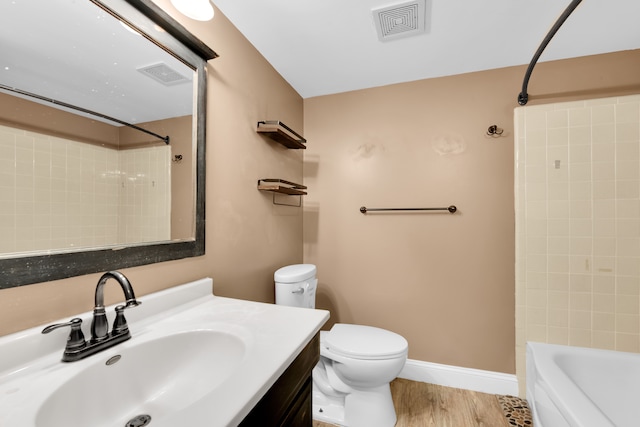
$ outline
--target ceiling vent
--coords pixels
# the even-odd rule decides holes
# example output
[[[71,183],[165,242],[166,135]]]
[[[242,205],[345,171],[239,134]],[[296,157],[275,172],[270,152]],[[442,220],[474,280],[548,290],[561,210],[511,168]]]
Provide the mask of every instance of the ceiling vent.
[[[167,86],[171,86],[182,83],[189,82],[190,79],[174,70],[164,63],[160,63],[136,69],[140,72]]]
[[[426,9],[426,0],[419,0],[400,3],[394,5],[377,8],[372,10],[373,17],[378,35],[380,41],[387,41],[422,34],[425,32]]]

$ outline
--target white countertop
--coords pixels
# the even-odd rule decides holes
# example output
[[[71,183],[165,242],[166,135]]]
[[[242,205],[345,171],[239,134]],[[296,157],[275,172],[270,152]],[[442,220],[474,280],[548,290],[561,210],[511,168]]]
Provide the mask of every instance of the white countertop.
[[[246,350],[241,360],[230,376],[202,398],[153,419],[150,425],[154,427],[173,427],[186,425],[235,426],[246,416],[320,329],[329,317],[328,311],[281,306],[214,296],[212,279],[207,278],[138,298],[142,305],[125,311],[132,337],[130,340],[80,361],[68,363],[60,362],[69,330],[65,328],[46,335],[41,334],[44,325],[0,338],[0,426],[37,427],[37,411],[49,395],[76,372],[96,363],[97,358],[106,360],[130,346],[168,334],[192,330],[213,328],[241,336]],[[88,338],[91,312],[75,316],[83,319],[83,330]],[[113,319],[113,307],[108,307],[110,325]],[[105,425],[114,425],[105,419]],[[59,323],[71,319],[61,319]]]

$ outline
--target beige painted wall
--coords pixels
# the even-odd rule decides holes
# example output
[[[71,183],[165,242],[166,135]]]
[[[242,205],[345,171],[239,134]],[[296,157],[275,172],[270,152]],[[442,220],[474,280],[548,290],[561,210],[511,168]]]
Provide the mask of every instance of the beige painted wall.
[[[318,265],[319,285],[318,307],[332,310],[332,321],[351,322],[382,327],[402,334],[409,340],[409,358],[431,362],[510,373],[515,373],[514,138],[513,112],[526,67],[513,67],[463,75],[413,82],[305,100],[305,135],[309,141],[305,156],[304,183],[309,186],[304,215],[304,260]],[[629,93],[640,90],[640,50],[536,65],[529,87],[530,105],[556,101]],[[444,206],[457,205],[458,213],[360,214],[359,207],[421,207]],[[486,136],[487,127],[494,124],[505,130],[500,139]]]
[[[222,56],[211,61],[209,66],[207,150],[206,256],[121,270],[131,279],[138,296],[206,276],[213,277],[216,294],[262,301],[273,301],[273,271],[283,265],[302,261],[302,210],[298,208],[274,207],[270,195],[256,190],[257,178],[277,177],[300,182],[302,178],[302,153],[286,149],[255,133],[256,121],[266,119],[279,119],[302,133],[303,103],[301,98],[271,67],[220,12],[213,21],[205,23],[196,22],[180,16],[172,8],[168,0],[157,0],[160,5]],[[74,315],[92,309],[93,294],[99,273],[71,279],[0,290],[0,335]],[[121,297],[116,286],[109,286],[107,298],[111,303]]]

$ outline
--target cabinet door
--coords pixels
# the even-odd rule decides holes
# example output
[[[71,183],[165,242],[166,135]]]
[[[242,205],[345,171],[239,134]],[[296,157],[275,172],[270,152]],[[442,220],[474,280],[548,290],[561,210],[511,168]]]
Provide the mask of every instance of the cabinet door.
[[[313,338],[274,384],[239,425],[241,427],[281,427],[285,426],[298,427],[312,427],[312,410],[311,406],[312,392],[312,370],[319,360],[319,334]]]
[[[300,427],[304,426],[311,427],[313,422],[312,417],[312,378],[309,377],[302,390],[301,390],[286,416],[281,425],[283,427]]]

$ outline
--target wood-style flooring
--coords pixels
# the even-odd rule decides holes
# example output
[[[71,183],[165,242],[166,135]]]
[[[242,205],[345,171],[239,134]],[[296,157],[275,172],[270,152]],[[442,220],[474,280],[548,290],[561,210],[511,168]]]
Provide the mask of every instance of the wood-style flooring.
[[[509,427],[509,423],[505,417],[496,395],[465,390],[406,380],[398,378],[391,383],[391,391],[398,419],[395,427]],[[313,427],[333,427],[333,425],[313,420]]]

